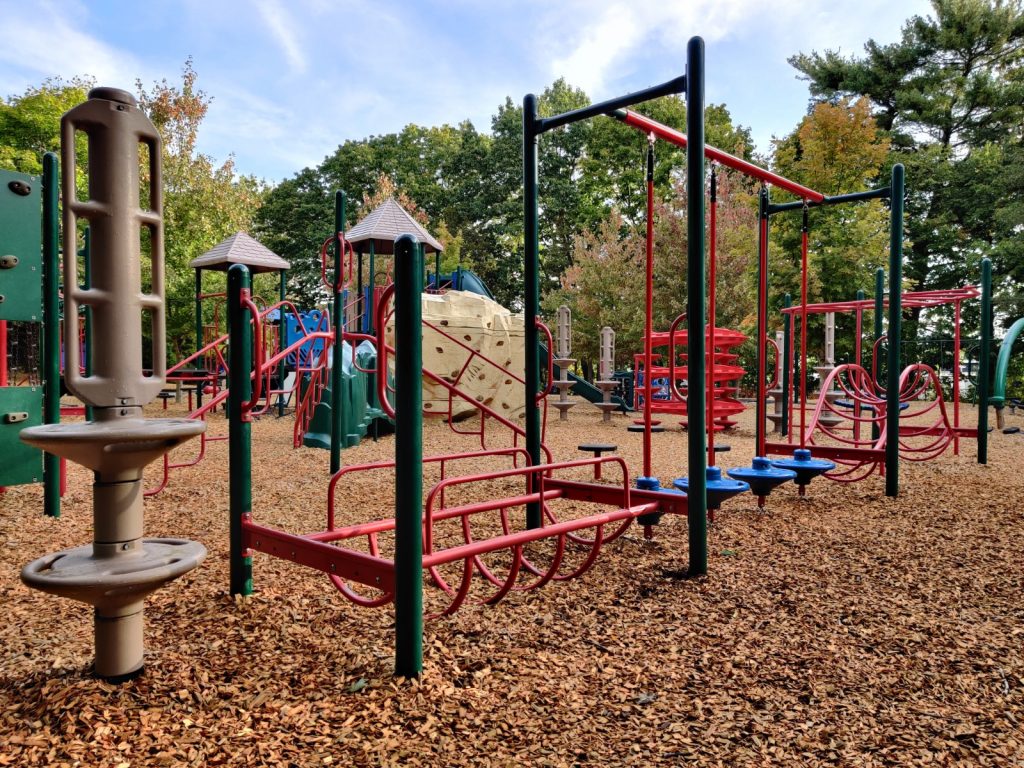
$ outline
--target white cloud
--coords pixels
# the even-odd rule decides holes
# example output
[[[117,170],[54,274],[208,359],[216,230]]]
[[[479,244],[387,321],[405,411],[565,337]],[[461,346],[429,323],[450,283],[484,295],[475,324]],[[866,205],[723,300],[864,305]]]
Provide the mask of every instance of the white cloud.
[[[37,84],[40,77],[69,77],[86,74],[95,77],[98,83],[131,88],[132,83],[124,81],[141,74],[142,67],[134,56],[107,44],[83,31],[85,15],[80,7],[72,3],[56,5],[46,2],[38,5],[23,3],[0,4],[0,15],[3,19],[3,43],[0,47],[0,62],[27,77],[26,82],[17,85]]]
[[[681,62],[686,41],[697,32],[710,44],[722,39],[764,10],[765,4],[759,0],[691,0],[687,2],[667,2],[663,0],[633,0],[629,2],[614,2],[604,7],[604,11],[593,20],[580,26],[579,20],[592,5],[584,4],[578,7],[579,14],[570,14],[562,19],[570,25],[563,31],[571,50],[567,55],[551,60],[550,71],[554,77],[563,76],[572,84],[591,94],[602,93],[611,73],[619,71],[626,62],[645,48],[676,51],[676,60]]]
[[[277,0],[259,0],[256,4],[259,15],[280,46],[288,61],[292,72],[298,74],[306,71],[308,63],[298,40],[295,23],[290,15]]]

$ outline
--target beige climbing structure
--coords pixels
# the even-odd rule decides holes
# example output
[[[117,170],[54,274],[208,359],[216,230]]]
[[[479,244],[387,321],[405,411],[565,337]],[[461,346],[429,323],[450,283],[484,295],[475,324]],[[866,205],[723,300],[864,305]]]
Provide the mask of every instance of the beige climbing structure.
[[[423,338],[423,367],[455,384],[475,401],[486,405],[501,415],[513,419],[522,418],[525,407],[522,374],[524,359],[523,315],[515,315],[492,299],[471,292],[448,291],[442,294],[422,294]],[[460,398],[449,399],[449,391],[424,377],[423,392],[424,414],[447,417],[450,404],[454,420],[472,415],[476,410],[470,403]]]

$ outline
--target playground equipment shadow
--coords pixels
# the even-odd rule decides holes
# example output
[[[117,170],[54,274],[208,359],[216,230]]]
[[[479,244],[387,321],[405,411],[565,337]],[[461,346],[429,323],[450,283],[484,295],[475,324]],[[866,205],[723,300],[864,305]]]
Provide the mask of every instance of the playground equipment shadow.
[[[89,677],[92,616],[84,606],[27,590],[16,577],[21,566],[41,553],[90,539],[90,474],[71,466],[63,520],[43,519],[40,487],[20,486],[0,496],[0,586],[6,617],[0,628],[0,759],[18,765],[200,765],[204,764],[581,766],[722,764],[739,765],[911,765],[933,762],[1007,766],[1024,761],[1024,642],[1018,543],[1024,535],[1024,480],[1017,461],[1024,436],[992,433],[988,467],[973,463],[973,442],[928,464],[903,464],[901,497],[887,500],[879,476],[849,486],[816,480],[803,502],[789,485],[773,493],[765,516],[748,494],[725,505],[711,530],[709,577],[695,582],[674,577],[686,560],[686,521],[667,518],[647,544],[636,528],[610,545],[587,576],[426,623],[426,670],[418,682],[392,679],[392,609],[363,609],[345,602],[324,576],[282,560],[255,555],[255,596],[235,602],[228,597],[227,444],[214,443],[204,464],[182,470],[167,491],[146,503],[147,533],[186,535],[205,544],[211,553],[201,568],[147,601],[146,673],[118,689]],[[328,452],[291,446],[291,420],[264,417],[254,424],[254,513],[257,520],[297,533],[323,529]],[[610,424],[581,404],[566,422],[548,421],[548,441],[557,460],[577,458],[583,440],[616,443],[636,472],[642,437],[624,431],[631,417],[616,415]],[[368,474],[344,487],[338,523],[357,523],[386,515],[393,491],[390,476]],[[668,421],[669,431],[654,435],[654,473],[665,483],[684,473],[685,436]],[[751,412],[726,437],[725,466],[749,463],[753,441]],[[438,422],[427,422],[424,441],[427,454],[474,448]],[[387,458],[393,451],[392,436],[346,450],[345,465]],[[464,490],[468,501],[496,491],[481,487]],[[220,433],[222,416],[213,416],[210,429]]]

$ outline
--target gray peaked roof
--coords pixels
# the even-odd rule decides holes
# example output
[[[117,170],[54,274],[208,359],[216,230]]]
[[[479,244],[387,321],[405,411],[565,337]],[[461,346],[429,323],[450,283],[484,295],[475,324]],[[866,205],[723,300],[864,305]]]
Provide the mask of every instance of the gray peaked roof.
[[[370,213],[345,234],[347,240],[354,245],[371,241],[376,254],[392,254],[394,249],[394,239],[403,234],[411,234],[417,237],[424,246],[425,251],[442,251],[444,246],[435,238],[393,199],[389,198]]]
[[[190,268],[226,271],[234,264],[245,264],[252,273],[272,272],[286,270],[290,267],[289,263],[244,232],[238,232],[223,241],[190,263]]]

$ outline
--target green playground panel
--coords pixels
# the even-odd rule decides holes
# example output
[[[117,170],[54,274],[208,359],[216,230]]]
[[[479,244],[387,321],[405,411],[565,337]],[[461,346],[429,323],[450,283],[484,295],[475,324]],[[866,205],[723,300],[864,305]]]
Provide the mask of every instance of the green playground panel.
[[[0,170],[0,298],[0,320],[41,322],[41,252],[40,197],[41,181],[39,177]]]
[[[0,487],[42,482],[42,452],[21,442],[18,436],[23,428],[42,424],[42,388],[37,386],[0,387]]]

